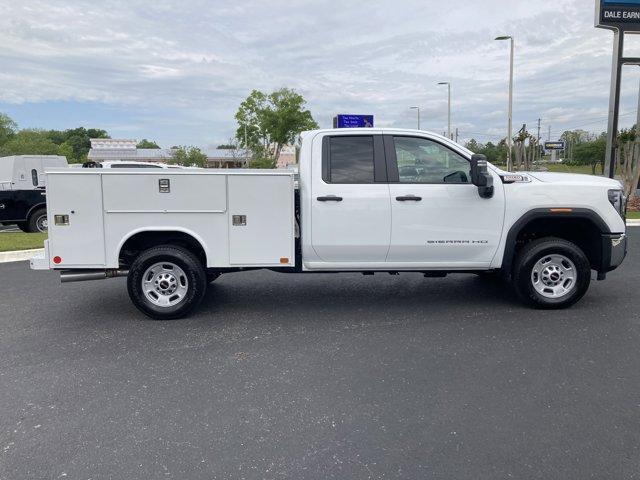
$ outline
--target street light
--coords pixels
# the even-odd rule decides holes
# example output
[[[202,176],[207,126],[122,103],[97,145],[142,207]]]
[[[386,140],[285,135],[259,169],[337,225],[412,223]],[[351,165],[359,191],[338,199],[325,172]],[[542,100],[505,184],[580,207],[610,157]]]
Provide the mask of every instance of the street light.
[[[438,85],[446,85],[448,88],[448,137],[450,140],[452,136],[451,133],[451,86],[450,82],[439,82]]]
[[[420,107],[418,106],[413,106],[408,108],[417,110],[417,129],[420,130]]]
[[[512,36],[499,36],[494,39],[499,41],[510,40],[510,70],[509,93],[508,125],[508,130],[507,143],[508,147],[507,164],[507,170],[512,171],[512,122],[513,100],[513,88],[514,66],[514,40]]]

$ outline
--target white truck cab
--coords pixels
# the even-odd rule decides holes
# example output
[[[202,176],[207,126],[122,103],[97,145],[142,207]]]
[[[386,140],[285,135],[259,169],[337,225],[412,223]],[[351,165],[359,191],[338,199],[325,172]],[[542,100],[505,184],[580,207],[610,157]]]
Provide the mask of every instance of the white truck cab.
[[[96,169],[50,172],[48,182],[49,234],[44,257],[32,260],[32,268],[60,270],[62,282],[127,275],[130,298],[142,312],[154,318],[178,318],[187,314],[200,302],[207,284],[226,272],[262,268],[288,272],[422,272],[427,276],[444,276],[449,273],[498,273],[510,281],[523,301],[537,308],[564,308],[576,302],[587,292],[593,269],[600,279],[621,264],[626,254],[625,203],[620,182],[595,176],[541,173],[507,173],[445,137],[424,131],[385,129],[353,129],[305,131],[301,136],[299,173],[289,170],[160,170]]]

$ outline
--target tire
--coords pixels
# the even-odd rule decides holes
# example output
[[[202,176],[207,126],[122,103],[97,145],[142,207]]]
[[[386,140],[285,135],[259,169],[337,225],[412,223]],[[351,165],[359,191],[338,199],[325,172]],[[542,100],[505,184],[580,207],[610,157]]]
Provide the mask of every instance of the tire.
[[[217,272],[211,273],[207,272],[206,277],[207,275],[207,283],[210,283],[208,284],[215,282],[221,275],[221,273]]]
[[[566,308],[574,304],[583,297],[589,288],[591,277],[590,263],[583,251],[576,244],[557,238],[549,237],[534,241],[524,246],[518,255],[514,265],[513,284],[517,294],[523,302],[535,308],[542,309],[559,309]]]
[[[129,295],[133,303],[142,313],[156,320],[166,320],[183,318],[189,314],[201,301],[206,291],[207,281],[206,271],[198,258],[185,248],[169,245],[165,245],[151,248],[141,253],[132,264],[127,277],[127,286]]]
[[[20,230],[26,233],[30,232],[29,231],[27,222],[17,222],[16,225]]]
[[[45,208],[39,208],[32,213],[29,217],[27,224],[27,232],[32,233],[46,233],[48,229],[47,213]]]

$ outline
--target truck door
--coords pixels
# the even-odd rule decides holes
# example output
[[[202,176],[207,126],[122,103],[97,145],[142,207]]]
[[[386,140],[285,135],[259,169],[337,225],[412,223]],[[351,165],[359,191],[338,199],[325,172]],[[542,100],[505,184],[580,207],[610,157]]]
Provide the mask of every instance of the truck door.
[[[392,234],[388,262],[403,262],[420,263],[432,268],[479,268],[488,266],[496,252],[501,238],[504,216],[504,192],[499,177],[494,174],[495,194],[490,200],[481,198],[471,180],[469,160],[439,140],[416,136],[384,135],[388,166],[392,209]]]
[[[391,228],[391,208],[386,173],[382,135],[337,134],[320,138],[322,162],[315,162],[312,174],[312,191],[311,232],[313,249],[321,260],[327,262],[384,262],[388,253]],[[314,144],[314,154],[319,151]]]

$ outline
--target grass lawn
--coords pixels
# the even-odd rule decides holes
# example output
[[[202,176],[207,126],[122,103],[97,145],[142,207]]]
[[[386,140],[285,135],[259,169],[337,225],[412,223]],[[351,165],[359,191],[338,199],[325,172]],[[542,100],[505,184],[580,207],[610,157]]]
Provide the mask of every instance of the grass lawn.
[[[592,170],[590,165],[576,165],[554,164],[548,164],[544,166],[551,172],[566,173],[574,173],[587,174],[592,175]],[[595,170],[598,175],[600,173],[598,169]]]
[[[47,233],[34,233],[12,232],[2,232],[0,235],[0,252],[19,250],[23,250],[43,248],[44,241],[47,237]]]
[[[640,219],[640,212],[634,211],[628,211],[627,214],[627,219]]]

